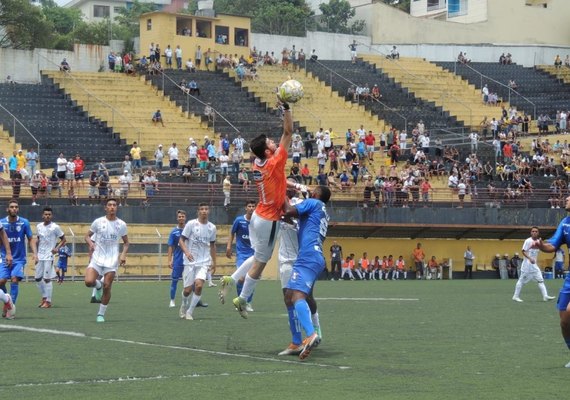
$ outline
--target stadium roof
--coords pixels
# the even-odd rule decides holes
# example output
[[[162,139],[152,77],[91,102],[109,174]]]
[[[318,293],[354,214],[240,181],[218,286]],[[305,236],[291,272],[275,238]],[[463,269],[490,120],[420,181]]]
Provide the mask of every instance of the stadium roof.
[[[391,238],[408,238],[412,239],[425,238],[431,238],[480,239],[496,239],[500,240],[511,239],[523,240],[529,237],[530,227],[526,226],[488,225],[424,224],[426,225],[391,223],[368,223],[330,222],[327,235],[331,237]],[[550,237],[557,228],[554,226],[542,226],[540,235],[544,238]]]

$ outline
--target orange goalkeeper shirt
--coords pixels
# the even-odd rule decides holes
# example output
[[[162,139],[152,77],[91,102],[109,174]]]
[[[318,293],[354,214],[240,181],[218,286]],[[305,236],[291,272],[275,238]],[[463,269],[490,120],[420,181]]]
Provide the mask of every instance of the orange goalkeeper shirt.
[[[279,147],[273,155],[273,156],[263,161],[256,158],[253,169],[253,178],[257,188],[259,196],[259,201],[256,210],[256,214],[268,220],[275,221],[279,221],[283,212],[282,208],[286,197],[286,185],[285,166],[288,154],[286,149]]]

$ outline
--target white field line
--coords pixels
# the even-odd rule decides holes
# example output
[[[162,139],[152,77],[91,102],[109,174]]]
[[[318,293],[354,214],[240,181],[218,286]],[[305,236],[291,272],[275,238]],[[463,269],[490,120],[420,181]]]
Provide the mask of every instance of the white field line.
[[[180,346],[151,343],[129,340],[113,338],[103,338],[92,336],[77,332],[28,327],[19,325],[4,324],[0,324],[0,329],[17,330],[38,333],[45,333],[57,335],[79,337],[96,340],[108,341],[136,345],[154,347],[167,349],[187,351],[205,354],[209,354],[219,356],[247,359],[288,364],[293,364],[339,369],[350,369],[350,366],[343,366],[323,364],[319,363],[303,362],[291,359],[281,359],[266,357],[253,356],[246,354],[232,353]]]
[[[316,300],[321,301],[325,301],[329,300],[334,301],[419,301],[419,299],[417,298],[359,298],[339,297],[330,297],[326,298],[316,298]]]
[[[92,384],[104,384],[130,382],[135,382],[152,381],[166,379],[182,379],[205,378],[212,378],[236,376],[247,376],[279,374],[288,373],[292,373],[292,370],[279,370],[277,371],[257,371],[230,373],[229,372],[213,374],[198,374],[198,373],[182,375],[163,375],[144,377],[135,377],[131,376],[108,379],[78,380],[80,381],[73,380],[49,382],[27,383],[8,385],[0,385],[0,388],[22,388],[29,387],[77,385]]]

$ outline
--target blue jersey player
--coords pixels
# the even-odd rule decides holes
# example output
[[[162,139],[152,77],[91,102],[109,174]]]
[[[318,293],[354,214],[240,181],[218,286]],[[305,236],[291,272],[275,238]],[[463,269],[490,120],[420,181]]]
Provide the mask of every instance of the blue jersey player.
[[[238,269],[249,258],[254,255],[249,236],[249,227],[251,218],[256,206],[256,202],[252,200],[247,200],[245,207],[245,214],[236,218],[232,226],[229,240],[226,249],[226,256],[231,259],[232,253],[232,245],[235,237],[236,242],[236,265]],[[243,287],[245,277],[241,276],[236,279],[237,296],[239,296]],[[253,294],[247,298],[246,311],[250,312],[254,311],[251,305]]]
[[[570,349],[570,275],[565,278],[564,283],[560,291],[557,303],[557,308],[559,312],[561,332],[568,349]],[[567,248],[570,249],[570,216],[567,216],[560,222],[556,231],[552,237],[548,241],[544,242],[540,238],[535,241],[535,247],[545,252],[550,253],[556,252],[562,245],[566,244]],[[570,195],[566,199],[565,210],[570,213]],[[565,366],[566,368],[570,368],[570,361]]]
[[[286,286],[285,297],[285,302],[288,308],[294,307],[296,316],[304,331],[306,336],[302,343],[303,347],[298,357],[303,361],[319,343],[320,339],[314,328],[311,318],[311,312],[307,301],[316,280],[325,267],[325,261],[322,249],[328,227],[328,216],[325,205],[330,198],[331,193],[329,187],[319,186],[313,192],[310,198],[294,206],[288,202],[284,203],[285,217],[297,217],[299,224],[299,231],[298,235],[299,249],[298,257],[294,264],[290,279]]]
[[[168,258],[169,268],[172,269],[170,292],[170,302],[169,307],[171,308],[175,307],[175,298],[178,281],[182,276],[184,268],[183,261],[183,254],[181,249],[179,246],[179,240],[186,223],[186,212],[182,210],[177,210],[177,226],[173,228],[169,236],[168,243]]]
[[[0,251],[3,262],[0,268],[0,289],[6,292],[6,283],[10,278],[10,295],[13,303],[15,304],[17,300],[19,288],[19,282],[24,278],[24,269],[26,262],[26,249],[27,245],[26,238],[29,244],[35,240],[28,220],[19,216],[19,203],[15,200],[11,200],[8,204],[7,212],[8,216],[0,220],[7,237],[10,244],[10,250],[12,258],[12,263],[9,265],[6,247],[3,245]],[[37,262],[36,246],[31,246],[33,253],[34,262]]]
[[[72,253],[70,248],[66,245],[63,246],[58,249],[58,258],[56,274],[58,278],[58,282],[59,284],[63,283],[67,270],[69,257],[71,257]]]

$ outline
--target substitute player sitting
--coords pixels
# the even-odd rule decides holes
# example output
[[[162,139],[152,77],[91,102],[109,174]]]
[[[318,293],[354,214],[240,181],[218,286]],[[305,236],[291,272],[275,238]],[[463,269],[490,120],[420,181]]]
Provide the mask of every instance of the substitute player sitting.
[[[184,287],[179,316],[183,319],[189,320],[193,320],[193,313],[201,298],[203,284],[206,279],[208,271],[211,268],[214,274],[216,267],[216,226],[212,223],[208,221],[209,211],[209,207],[206,202],[198,204],[198,218],[192,220],[187,223],[180,236],[179,245],[184,255],[184,268],[183,277]],[[189,296],[194,292],[192,298]]]
[[[95,220],[86,235],[85,240],[89,248],[89,252],[92,253],[89,264],[85,273],[85,285],[91,288],[96,287],[96,299],[101,301],[96,321],[101,323],[105,321],[105,315],[107,307],[111,298],[111,288],[115,277],[116,271],[119,265],[124,266],[126,263],[126,257],[129,247],[129,242],[127,232],[127,224],[116,216],[118,204],[115,198],[106,199],[105,208],[106,215]],[[123,242],[123,248],[119,254],[119,241],[121,238]],[[103,276],[103,282],[97,279],[99,276]]]
[[[233,304],[243,318],[247,318],[246,306],[248,297],[252,294],[264,268],[272,255],[279,228],[279,223],[285,198],[286,187],[285,166],[292,139],[293,125],[292,116],[288,104],[284,103],[283,131],[278,148],[275,142],[264,135],[259,135],[250,142],[250,149],[256,157],[253,168],[253,178],[259,194],[259,200],[255,211],[252,216],[250,224],[250,239],[254,252],[254,256],[245,261],[236,273],[241,270],[248,271],[245,277],[244,286],[239,296],[233,300]],[[220,299],[223,303],[228,290],[228,286],[236,282],[232,277],[224,276],[221,281]]]

